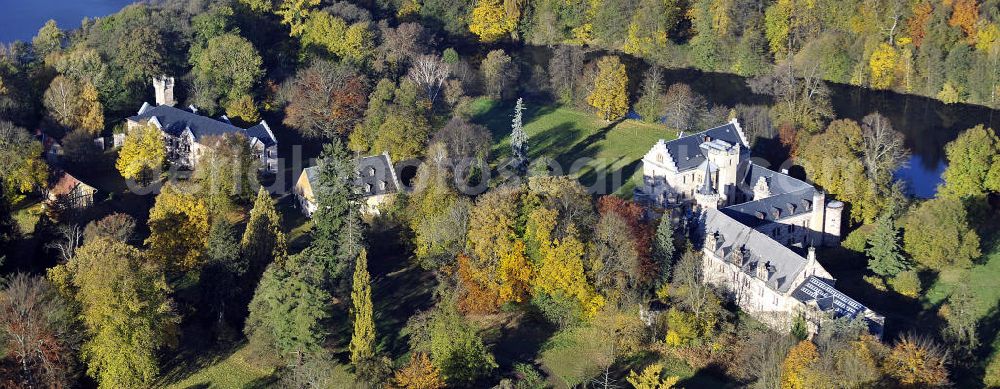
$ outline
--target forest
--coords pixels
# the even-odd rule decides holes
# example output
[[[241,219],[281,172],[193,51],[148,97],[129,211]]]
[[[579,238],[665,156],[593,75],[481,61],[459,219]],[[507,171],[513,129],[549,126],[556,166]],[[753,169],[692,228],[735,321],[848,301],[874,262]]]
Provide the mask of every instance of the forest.
[[[831,86],[848,85],[1000,110],[1000,0],[347,0],[158,0],[129,5],[111,16],[84,19],[79,27],[46,22],[31,41],[0,46],[0,388],[47,387],[149,388],[569,388],[891,388],[1000,387],[1000,141],[989,117],[964,118],[976,123],[942,147],[946,166],[934,198],[916,199],[896,175],[911,153],[901,127],[873,109],[861,118],[838,117],[831,101]],[[819,248],[818,259],[837,279],[837,286],[887,318],[881,339],[858,320],[829,318],[813,335],[802,318],[778,332],[740,309],[724,292],[703,282],[701,231],[691,219],[652,212],[631,194],[642,181],[640,159],[656,142],[732,121],[740,122],[754,153],[774,162],[789,160],[804,178],[847,206],[841,246]],[[257,174],[261,166],[243,133],[218,135],[193,170],[176,169],[156,125],[127,128],[126,120],[154,99],[151,79],[175,76],[177,106],[245,128],[266,120],[278,141],[278,174]],[[416,161],[412,170],[399,170],[405,188],[374,214],[359,208],[358,157],[383,154],[393,161]],[[679,67],[742,76],[758,103],[729,105],[666,75]],[[292,190],[304,167],[315,165],[315,214],[305,217]],[[97,189],[92,204],[81,208],[55,190],[68,173]],[[581,158],[594,161],[575,171],[568,167]],[[604,185],[605,176],[621,175],[622,182]]]

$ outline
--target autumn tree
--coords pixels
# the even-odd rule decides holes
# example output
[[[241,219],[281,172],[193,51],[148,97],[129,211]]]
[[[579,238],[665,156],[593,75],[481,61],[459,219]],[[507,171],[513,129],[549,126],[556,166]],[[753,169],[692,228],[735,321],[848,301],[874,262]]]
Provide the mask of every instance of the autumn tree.
[[[979,235],[969,225],[967,212],[961,201],[948,198],[936,198],[924,202],[912,209],[905,217],[903,222],[904,232],[903,238],[905,251],[920,265],[933,269],[942,269],[950,267],[958,267],[963,268],[971,266],[973,261],[981,255]]]
[[[965,35],[968,42],[975,43],[977,22],[979,17],[979,8],[977,0],[956,0],[952,3],[952,15],[948,21],[949,25],[960,28]]]
[[[646,122],[658,122],[662,119],[665,101],[664,92],[662,68],[654,66],[645,72],[641,88],[640,96],[634,107],[637,114]]]
[[[82,356],[88,367],[87,373],[98,381],[100,388],[147,387],[159,374],[157,352],[173,343],[179,322],[174,310],[165,278],[159,268],[144,260],[137,249],[122,242],[102,237],[81,247],[71,263],[72,273],[71,278],[81,310],[80,314],[88,336],[81,349]]]
[[[99,93],[95,86],[89,82],[84,82],[80,96],[81,100],[81,110],[80,127],[85,130],[94,135],[99,134],[104,128],[104,119],[103,106],[99,99]]]
[[[887,89],[893,85],[895,72],[899,55],[894,47],[887,43],[881,43],[871,55],[869,61],[870,71],[871,75],[870,86],[876,89]]]
[[[153,179],[152,174],[158,174],[166,160],[166,148],[161,131],[152,124],[146,124],[132,129],[126,137],[118,155],[115,167],[126,180],[138,180],[142,183],[146,183]]]
[[[250,95],[263,74],[261,56],[251,42],[236,34],[224,34],[208,40],[206,48],[197,53],[192,59],[195,89],[195,100],[201,108],[212,112],[220,105]]]
[[[305,21],[313,11],[312,8],[320,4],[320,0],[286,0],[280,2],[277,8],[267,7],[262,8],[273,9],[273,12],[281,17],[281,22],[289,27],[291,36],[299,36],[305,32]],[[256,0],[247,0],[250,1],[258,1]]]
[[[241,254],[248,267],[247,276],[249,280],[257,280],[270,263],[284,261],[286,254],[286,238],[281,229],[281,219],[274,206],[274,202],[265,188],[260,187],[250,213],[248,222],[240,243]]]
[[[84,242],[87,243],[103,237],[116,241],[128,243],[133,239],[136,226],[136,220],[127,214],[121,213],[113,213],[101,219],[88,223],[83,232]]]
[[[553,51],[553,55],[549,62],[548,67],[549,81],[551,89],[560,102],[566,104],[574,103],[583,98],[583,86],[578,81],[579,75],[583,73],[584,65],[584,54],[582,49],[576,46],[566,45],[559,45]]]
[[[373,43],[375,37],[368,21],[362,21],[350,24],[346,21],[325,11],[312,11],[307,17],[300,37],[304,51],[312,57],[323,58],[333,55],[343,60],[343,62],[359,65],[366,65],[374,50]]]
[[[150,211],[148,223],[151,235],[146,239],[150,257],[172,271],[187,271],[199,269],[203,263],[202,255],[206,245],[210,225],[208,211],[203,200],[194,194],[185,192],[183,188],[167,185],[156,198],[156,202]]]
[[[433,55],[422,55],[414,59],[407,77],[423,89],[429,102],[433,106],[437,100],[438,96],[450,74],[450,69],[448,64],[442,61],[440,57]]]
[[[819,387],[823,386],[823,382],[820,373],[815,370],[815,365],[819,358],[819,354],[814,343],[808,340],[802,340],[790,350],[782,365],[781,374],[781,389],[793,389]]]
[[[297,129],[303,135],[310,138],[329,138],[346,135],[359,123],[363,116],[367,102],[368,85],[364,77],[351,67],[317,59],[309,66],[301,70],[282,87],[282,97],[286,102],[284,123]]]
[[[6,352],[6,357],[16,362],[17,372],[9,378],[19,385],[25,387],[69,387],[76,377],[76,361],[71,351],[79,346],[79,330],[74,323],[74,314],[70,302],[66,301],[48,281],[41,277],[18,273],[5,282],[0,290],[0,339]]]
[[[945,146],[945,151],[948,161],[948,165],[943,175],[944,183],[940,188],[941,197],[958,198],[981,197],[988,193],[1000,191],[1000,140],[993,129],[979,125],[965,131],[956,139]]]
[[[904,143],[904,136],[893,128],[888,118],[876,112],[864,117],[861,122],[861,136],[862,156],[866,172],[870,180],[876,183],[877,188],[886,188],[891,187],[892,175],[906,160],[909,155]],[[883,189],[878,191],[881,195],[887,191]]]
[[[676,385],[680,378],[676,376],[672,376],[664,378],[660,377],[664,368],[662,364],[652,364],[643,369],[641,373],[635,373],[635,371],[629,371],[626,381],[630,383],[635,389],[669,389]]]
[[[941,387],[949,384],[948,372],[946,366],[948,359],[947,353],[939,346],[928,339],[911,335],[903,335],[895,344],[885,359],[883,366],[884,371],[900,383],[907,386],[930,387]]]
[[[487,42],[495,41],[509,34],[514,34],[517,26],[520,13],[520,2],[513,0],[478,0],[475,7],[472,10],[469,23],[469,31],[478,36],[480,41]]]
[[[691,130],[696,126],[700,118],[707,109],[705,98],[692,90],[688,84],[680,83],[676,83],[669,86],[662,100],[663,107],[662,114],[664,118],[664,122],[668,128],[683,131]]]
[[[260,162],[246,135],[241,133],[229,133],[219,136],[205,137],[201,143],[208,146],[200,155],[192,178],[199,184],[199,193],[204,200],[211,215],[223,217],[231,210],[233,201],[248,201],[254,194],[253,190],[258,185],[257,178]]]
[[[444,387],[444,382],[441,377],[440,369],[432,364],[427,354],[418,352],[412,355],[409,363],[400,370],[395,373],[394,380],[394,386],[401,389],[439,389]]]
[[[5,190],[8,196],[18,192],[26,192],[45,184],[48,176],[47,165],[42,158],[43,147],[41,143],[36,141],[25,129],[15,126],[11,122],[0,120],[0,163],[5,167],[0,175]]]
[[[434,313],[429,326],[429,343],[427,347],[430,352],[433,365],[439,369],[448,386],[461,387],[471,386],[479,379],[488,375],[498,367],[494,357],[485,345],[474,327],[453,309],[447,307]]]
[[[938,313],[945,319],[947,326],[943,332],[947,339],[953,340],[956,344],[973,351],[980,343],[978,336],[979,312],[976,295],[967,283],[960,283],[940,308]]]
[[[81,87],[78,82],[65,76],[59,75],[54,78],[44,93],[43,102],[53,120],[57,123],[67,128],[74,128],[79,125],[81,112],[80,105],[81,100],[80,97]]]
[[[353,324],[354,328],[349,348],[350,352],[351,362],[357,366],[361,362],[374,356],[375,350],[375,331],[373,317],[373,310],[371,298],[371,282],[367,264],[367,251],[362,249],[355,264],[351,295]]]
[[[799,145],[798,153],[807,173],[811,179],[829,193],[834,194],[841,200],[851,204],[850,218],[855,221],[872,222],[881,211],[884,206],[877,195],[875,184],[867,175],[864,163],[865,150],[862,129],[856,122],[849,120],[838,120],[831,123],[825,132],[808,137],[804,143]]]
[[[627,112],[629,106],[627,89],[628,81],[625,65],[621,63],[617,56],[606,56],[597,61],[599,70],[594,82],[593,90],[587,98],[587,102],[597,110],[598,116],[609,122],[623,117]]]
[[[241,126],[251,126],[260,122],[260,115],[252,96],[248,95],[241,95],[230,99],[226,104],[225,107],[226,116],[235,124]]]
[[[41,27],[36,35],[32,39],[31,44],[38,58],[44,60],[49,54],[54,53],[62,49],[63,43],[66,38],[66,34],[59,28],[55,20],[50,19]]]
[[[480,66],[485,90],[487,95],[494,98],[504,98],[509,95],[517,78],[517,69],[510,56],[500,49],[489,51]]]

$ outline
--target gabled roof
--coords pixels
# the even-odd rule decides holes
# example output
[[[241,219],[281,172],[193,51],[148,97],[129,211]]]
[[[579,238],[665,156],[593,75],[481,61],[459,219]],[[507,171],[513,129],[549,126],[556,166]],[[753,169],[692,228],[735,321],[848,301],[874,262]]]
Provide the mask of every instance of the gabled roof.
[[[832,313],[835,318],[846,317],[853,319],[867,310],[865,306],[836,289],[831,285],[820,278],[815,276],[810,276],[798,286],[792,294],[793,297],[804,303],[814,302],[821,311]]]
[[[62,171],[55,174],[56,179],[52,181],[49,193],[53,196],[65,195],[70,193],[80,185],[89,190],[95,190],[95,188],[84,183],[68,173]]]
[[[762,233],[740,223],[724,213],[713,209],[706,209],[706,234],[716,234],[716,247],[705,247],[728,262],[732,257],[732,253],[743,249],[744,259],[744,271],[751,274],[759,263],[769,263],[769,275],[766,283],[768,287],[784,294],[790,290],[792,283],[805,268],[807,260],[787,247],[781,244]]]
[[[357,160],[358,174],[358,179],[357,184],[363,197],[394,193],[400,191],[400,184],[396,174],[391,160],[387,154],[380,154],[361,158]],[[311,187],[316,188],[319,184],[319,166],[313,166],[303,169],[302,174],[305,175]]]
[[[359,183],[364,196],[371,196],[397,192],[399,189],[399,183],[392,162],[387,154],[381,154],[362,158],[358,161]]]
[[[812,185],[783,173],[778,172],[753,163],[750,159],[741,164],[737,172],[737,184],[740,189],[747,193],[753,193],[753,188],[762,177],[767,183],[771,195],[776,195],[785,193],[789,193],[812,187]]]
[[[773,222],[811,212],[814,206],[813,199],[817,190],[811,186],[797,191],[775,195],[762,199],[733,205],[722,209],[724,213],[741,223],[751,227],[758,227]]]
[[[665,143],[666,150],[678,172],[686,171],[698,167],[706,158],[700,146],[707,141],[711,147],[721,146],[721,143],[713,141],[720,140],[731,145],[739,145],[744,148],[749,147],[738,123],[734,120],[723,125],[700,132],[680,137]]]
[[[139,122],[150,120],[163,131],[173,136],[179,136],[186,130],[190,130],[196,141],[201,141],[204,137],[225,135],[226,133],[243,132],[249,137],[258,139],[267,146],[277,144],[276,139],[264,121],[248,129],[243,129],[229,123],[182,109],[167,105],[152,106],[145,102],[136,115],[128,118],[128,120]]]

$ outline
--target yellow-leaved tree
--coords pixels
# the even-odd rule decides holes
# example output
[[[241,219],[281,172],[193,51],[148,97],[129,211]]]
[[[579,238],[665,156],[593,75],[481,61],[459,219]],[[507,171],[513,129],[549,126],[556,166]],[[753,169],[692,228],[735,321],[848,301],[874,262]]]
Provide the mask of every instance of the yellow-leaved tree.
[[[469,31],[477,35],[482,42],[490,42],[495,41],[510,33],[514,33],[517,25],[518,19],[520,15],[520,8],[517,0],[479,0],[471,13],[471,19],[469,23]]]
[[[584,272],[583,259],[585,248],[579,238],[575,227],[571,226],[567,229],[566,236],[561,239],[556,239],[547,244],[543,242],[540,248],[541,259],[534,285],[538,291],[552,295],[560,295],[571,298],[577,301],[584,317],[593,317],[604,304],[604,298],[595,291],[593,286],[589,283]]]
[[[104,127],[103,105],[100,103],[98,92],[95,86],[89,82],[85,82],[81,92],[81,111],[80,127],[92,134],[97,135]]]
[[[623,117],[628,112],[628,94],[627,90],[628,78],[625,67],[617,56],[605,56],[598,61],[598,73],[594,81],[594,89],[587,98],[587,102],[596,109],[599,116],[607,121],[612,121]]]
[[[137,179],[142,183],[146,183],[152,178],[152,174],[159,171],[166,159],[166,149],[163,137],[160,130],[150,123],[133,129],[128,133],[120,150],[116,163],[116,167],[124,179],[131,180]]]
[[[500,284],[499,293],[499,299],[502,304],[508,302],[523,302],[529,293],[532,271],[525,255],[525,243],[521,240],[516,240],[513,245],[507,248],[500,256],[499,267],[498,271]]]
[[[822,385],[822,376],[815,370],[814,365],[819,359],[819,354],[815,345],[810,340],[803,340],[790,349],[781,367],[781,389],[802,389],[824,387],[830,387],[826,385]]]
[[[871,55],[869,62],[871,77],[870,84],[872,88],[879,89],[886,89],[892,86],[898,55],[897,51],[890,45],[886,43],[881,43]]]
[[[249,126],[258,123],[260,120],[260,115],[253,99],[249,94],[244,94],[227,102],[225,109],[227,116],[237,125]]]
[[[645,367],[640,374],[630,371],[626,379],[635,389],[670,389],[679,381],[679,377],[675,376],[671,376],[664,378],[660,377],[664,367],[658,363]]]
[[[203,253],[207,245],[210,225],[207,207],[201,198],[192,193],[186,193],[171,185],[166,185],[157,197],[154,207],[150,210],[148,224],[151,232],[145,243],[150,247],[148,252],[153,259],[164,265],[170,270],[186,271],[200,268],[203,261]]]
[[[440,369],[432,364],[427,354],[418,352],[412,356],[409,363],[402,369],[394,374],[395,387],[406,389],[438,389],[444,387],[444,382],[441,376]]]
[[[351,362],[356,366],[374,356],[375,336],[375,331],[373,319],[373,310],[371,296],[371,281],[367,266],[367,252],[363,247],[356,260],[353,278],[351,297],[353,307],[351,311],[353,320],[353,333],[349,347]]]

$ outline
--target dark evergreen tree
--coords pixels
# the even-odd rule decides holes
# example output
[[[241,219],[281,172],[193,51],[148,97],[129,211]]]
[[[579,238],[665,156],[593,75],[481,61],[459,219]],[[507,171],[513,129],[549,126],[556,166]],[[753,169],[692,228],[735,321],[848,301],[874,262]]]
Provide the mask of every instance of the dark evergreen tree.
[[[674,227],[670,215],[666,214],[661,218],[656,230],[653,242],[653,258],[660,266],[660,284],[666,283],[671,271],[673,258],[676,250],[675,246]]]
[[[358,213],[360,196],[357,186],[357,172],[356,163],[350,156],[339,139],[335,139],[325,146],[319,161],[319,178],[317,187],[313,188],[317,203],[317,209],[313,216],[314,226],[312,234],[313,240],[308,252],[310,256],[319,261],[330,281],[338,279],[343,275],[360,252],[363,229]]]
[[[880,217],[872,233],[868,239],[868,244],[865,251],[869,259],[868,268],[877,275],[884,277],[892,277],[899,273],[908,269],[909,264],[905,257],[901,254],[901,248],[899,242],[899,235],[894,223],[890,216],[886,215]]]
[[[233,230],[233,226],[223,218],[219,218],[212,225],[209,233],[207,249],[205,253],[205,263],[199,279],[199,287],[202,296],[200,302],[203,306],[205,319],[209,320],[220,331],[226,331],[235,321],[244,317],[246,304],[250,299],[253,288],[244,288],[240,285],[239,281],[248,269],[248,264],[240,254],[240,245]]]
[[[285,261],[271,263],[263,274],[249,307],[249,315],[244,331],[256,351],[266,353],[271,352],[290,357],[321,350],[325,342],[327,332],[324,321],[330,316],[329,295],[323,288],[322,265],[308,256],[296,255]]]
[[[274,207],[273,201],[267,191],[262,186],[259,191],[249,218],[247,226],[241,241],[241,253],[247,266],[247,273],[248,287],[253,288],[256,281],[270,262],[279,260],[286,256],[286,242],[284,233],[281,231],[280,216]]]

